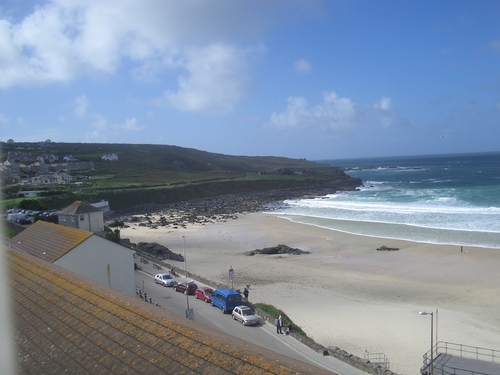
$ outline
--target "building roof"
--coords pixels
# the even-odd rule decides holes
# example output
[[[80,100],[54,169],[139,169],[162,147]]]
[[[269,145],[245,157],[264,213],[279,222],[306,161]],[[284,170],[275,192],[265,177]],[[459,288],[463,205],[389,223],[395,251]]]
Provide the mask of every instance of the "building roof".
[[[102,211],[95,207],[90,204],[80,201],[75,201],[70,205],[62,210],[61,210],[56,213],[64,215],[75,215],[88,213],[93,212],[98,212]]]
[[[39,220],[9,240],[8,245],[16,249],[20,250],[44,260],[52,263],[86,240],[94,234],[91,232],[85,231],[51,223],[46,222]]]
[[[9,249],[7,259],[11,281],[18,363],[20,373],[33,374],[83,373],[102,374],[224,374],[324,374],[331,373],[270,351],[201,325],[143,301],[89,280],[62,268],[13,249]]]

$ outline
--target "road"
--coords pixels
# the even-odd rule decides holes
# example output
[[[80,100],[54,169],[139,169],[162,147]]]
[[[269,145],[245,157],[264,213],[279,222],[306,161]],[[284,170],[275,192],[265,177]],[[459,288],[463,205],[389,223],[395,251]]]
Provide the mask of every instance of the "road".
[[[231,314],[223,314],[221,310],[197,299],[192,295],[187,296],[171,288],[156,284],[152,275],[141,270],[135,272],[137,286],[146,292],[148,297],[165,309],[181,316],[185,317],[187,308],[193,309],[194,320],[199,323],[233,336],[306,363],[343,375],[366,375],[366,373],[332,357],[321,355],[289,336],[277,335],[275,326],[262,320],[260,325],[250,326],[244,326],[239,322],[233,320]],[[186,281],[184,277],[176,277],[177,282]]]

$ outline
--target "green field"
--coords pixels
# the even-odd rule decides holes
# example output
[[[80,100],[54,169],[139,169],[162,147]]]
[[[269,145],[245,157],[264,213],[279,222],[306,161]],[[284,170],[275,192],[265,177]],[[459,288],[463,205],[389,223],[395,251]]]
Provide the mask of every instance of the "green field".
[[[94,170],[74,171],[70,173],[75,179],[79,180],[78,184],[67,184],[49,187],[12,185],[5,185],[3,205],[5,209],[34,204],[34,200],[43,209],[59,209],[77,200],[91,202],[107,200],[113,208],[117,209],[144,203],[169,203],[219,195],[295,187],[309,187],[330,184],[335,188],[346,190],[360,185],[359,181],[346,176],[341,169],[312,161],[271,156],[265,157],[232,156],[167,145],[59,143],[44,142],[40,143],[0,143],[1,161],[5,161],[8,155],[11,160],[22,160],[24,165],[29,166],[30,161],[45,155],[53,155],[60,163],[65,156],[72,156],[79,162],[93,162]],[[21,190],[43,190],[43,197],[18,199],[15,194]],[[103,161],[101,156],[114,153],[118,156],[118,161]],[[19,173],[28,177],[35,174],[27,168]]]

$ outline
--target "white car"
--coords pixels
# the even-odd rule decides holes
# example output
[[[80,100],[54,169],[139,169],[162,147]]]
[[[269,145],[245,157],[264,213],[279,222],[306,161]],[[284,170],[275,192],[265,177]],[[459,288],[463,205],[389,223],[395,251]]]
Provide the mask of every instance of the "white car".
[[[167,273],[161,273],[156,275],[155,274],[154,280],[155,278],[155,282],[163,285],[168,287],[172,287],[176,284],[177,284],[176,280],[175,280]]]
[[[257,324],[261,321],[260,320],[259,318],[251,308],[247,306],[238,306],[233,309],[232,314],[232,318],[235,320],[241,321],[243,325],[252,325]]]

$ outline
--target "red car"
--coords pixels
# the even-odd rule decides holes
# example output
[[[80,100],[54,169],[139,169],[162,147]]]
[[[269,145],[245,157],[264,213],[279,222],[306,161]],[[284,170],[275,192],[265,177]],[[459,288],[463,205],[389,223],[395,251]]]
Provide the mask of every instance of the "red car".
[[[187,282],[179,282],[173,286],[176,292],[182,292],[185,294],[189,294],[193,295],[197,289],[197,285],[195,283],[191,282],[185,283]]]
[[[204,302],[209,303],[211,302],[211,297],[214,293],[214,291],[212,288],[206,287],[201,287],[197,289],[196,289],[194,293],[197,299],[203,300]]]

